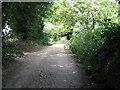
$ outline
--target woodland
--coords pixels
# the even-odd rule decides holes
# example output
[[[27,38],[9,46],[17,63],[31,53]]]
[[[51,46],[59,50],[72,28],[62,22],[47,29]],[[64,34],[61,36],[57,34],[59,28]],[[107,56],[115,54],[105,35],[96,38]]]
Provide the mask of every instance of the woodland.
[[[66,1],[43,2],[3,2],[2,5],[2,64],[5,65],[14,61],[16,57],[24,57],[23,49],[27,50],[34,47],[52,45],[58,43],[63,43],[69,46],[69,50],[73,53],[75,54],[76,62],[84,64],[84,68],[87,74],[95,83],[104,83],[109,86],[115,88],[120,88],[120,23],[118,19],[120,15],[120,11],[118,7],[118,5],[120,1],[110,0],[80,0],[79,2],[66,0]]]

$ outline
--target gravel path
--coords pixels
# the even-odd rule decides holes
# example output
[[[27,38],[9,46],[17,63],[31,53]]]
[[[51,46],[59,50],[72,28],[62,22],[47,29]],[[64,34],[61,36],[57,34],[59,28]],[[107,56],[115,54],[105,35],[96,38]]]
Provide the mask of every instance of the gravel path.
[[[11,66],[11,67],[5,70],[3,70],[3,88],[83,88],[92,87],[94,86],[86,75],[82,64],[79,64],[74,61],[73,54],[72,54],[64,49],[64,44],[57,44],[59,45],[48,46],[36,52],[29,52],[25,53],[27,57],[23,58],[17,58],[16,63],[12,65]]]

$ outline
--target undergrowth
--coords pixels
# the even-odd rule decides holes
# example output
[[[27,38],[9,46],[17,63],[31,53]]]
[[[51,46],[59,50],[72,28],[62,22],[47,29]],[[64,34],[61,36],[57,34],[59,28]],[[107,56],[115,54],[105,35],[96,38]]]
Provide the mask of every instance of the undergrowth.
[[[70,42],[71,42],[71,44],[70,48],[72,52],[76,54],[77,60],[79,62],[81,62],[85,64],[85,69],[87,73],[90,77],[91,79],[97,83],[101,84],[105,84],[107,88],[107,86],[118,88],[120,88],[120,77],[119,79],[120,73],[119,71],[120,67],[120,29],[120,25],[117,25],[119,24],[109,22],[109,23],[104,25],[104,24],[100,27],[92,31],[88,31],[87,33],[83,33],[85,32],[83,31],[77,34],[74,34],[73,37]]]

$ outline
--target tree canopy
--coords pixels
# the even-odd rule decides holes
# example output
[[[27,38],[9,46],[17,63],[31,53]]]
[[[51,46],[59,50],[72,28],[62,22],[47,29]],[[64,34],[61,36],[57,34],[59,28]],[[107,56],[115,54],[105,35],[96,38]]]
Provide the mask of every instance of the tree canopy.
[[[62,37],[64,37],[64,41],[69,44],[69,49],[74,53],[76,58],[78,62],[86,64],[85,65],[85,69],[89,75],[91,79],[92,79],[96,82],[103,83],[107,82],[110,86],[119,88],[120,84],[120,75],[119,71],[120,67],[120,59],[119,61],[120,55],[120,24],[118,20],[120,13],[117,6],[120,2],[115,1],[111,0],[87,0],[73,1],[65,0],[67,1],[56,0],[58,1],[50,2],[26,2],[28,3],[22,2],[18,2],[14,3],[10,2],[3,2],[2,5],[2,12],[3,10],[2,17],[3,17],[2,24],[4,30],[6,26],[7,26],[11,28],[10,32],[6,35],[3,30],[3,59],[6,60],[15,54],[18,55],[20,54],[17,50],[16,46],[18,46],[13,43],[15,42],[10,42],[9,38],[13,38],[12,39],[16,38],[23,41],[28,40],[39,41],[45,44],[48,44],[48,41],[54,42],[59,41],[63,39]]]
[[[2,15],[3,17],[3,23],[2,27],[3,25],[3,29],[6,22],[10,27],[12,30],[12,35],[19,37],[17,38],[25,39],[29,39],[29,38],[33,39],[37,39],[42,37],[42,31],[44,26],[43,21],[43,17],[47,17],[47,8],[49,4],[48,2],[33,3],[31,2],[18,2],[14,3],[10,2],[7,3],[3,2],[3,9],[2,7],[3,11]]]

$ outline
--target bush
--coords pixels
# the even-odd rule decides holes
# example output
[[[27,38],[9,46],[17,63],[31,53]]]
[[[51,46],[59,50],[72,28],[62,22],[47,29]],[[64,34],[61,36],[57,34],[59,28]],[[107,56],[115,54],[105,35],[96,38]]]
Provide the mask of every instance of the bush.
[[[84,35],[83,31],[78,33],[79,34],[74,34],[74,35],[70,42],[71,42],[70,49],[71,47],[72,52],[76,54],[79,59],[77,59],[81,62],[82,62],[86,61],[91,60],[91,59],[94,55],[97,50],[101,48],[103,43],[104,43],[104,39],[102,39],[100,35],[101,35],[102,29],[98,28],[100,29],[97,29],[93,31],[89,31],[85,34]]]
[[[91,62],[92,67],[97,68],[97,72],[100,72],[100,74],[104,74],[104,76],[107,80],[107,83],[108,81],[110,85],[117,88],[120,88],[120,76],[119,78],[120,74],[119,70],[120,68],[120,32],[119,28],[120,30],[120,25],[113,23],[109,23],[106,27],[105,25],[105,29],[102,36],[103,38],[107,38],[105,40],[104,46],[103,44],[104,48],[103,46],[100,50],[98,50],[92,59],[92,64]]]
[[[15,60],[16,57],[20,57],[24,56],[22,52],[19,51],[19,47],[20,49],[19,45],[13,43],[8,41],[2,40],[2,63],[5,64],[6,62],[10,62]]]
[[[72,39],[71,42],[71,46],[70,46],[73,53],[75,53],[78,59],[78,62],[83,62],[85,64],[85,68],[88,74],[90,75],[91,79],[98,83],[100,83],[113,87],[120,88],[120,71],[119,73],[120,65],[120,29],[120,25],[113,23],[109,22],[109,24],[103,25],[99,28],[98,28],[93,31],[88,31],[85,35],[83,32],[77,33],[79,34],[74,34]]]

